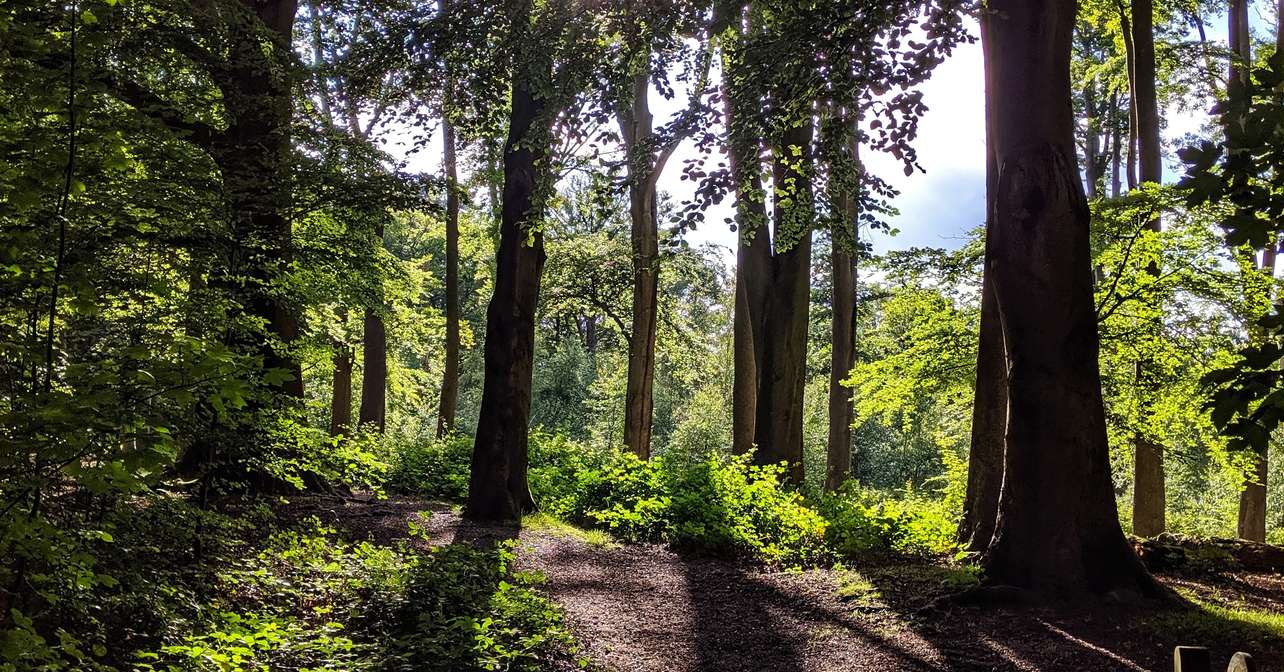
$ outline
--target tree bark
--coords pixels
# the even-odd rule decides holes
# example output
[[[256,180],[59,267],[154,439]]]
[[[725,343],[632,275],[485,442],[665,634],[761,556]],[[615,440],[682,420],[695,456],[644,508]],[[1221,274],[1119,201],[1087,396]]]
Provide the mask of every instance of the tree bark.
[[[454,128],[448,120],[443,119],[444,165],[447,185],[446,208],[446,335],[444,367],[436,436],[441,439],[454,428],[458,400],[459,378],[460,332],[459,280],[458,262],[459,216],[460,209],[455,145],[456,139]]]
[[[852,428],[854,417],[851,391],[842,383],[853,369],[856,354],[854,335],[856,316],[856,254],[859,232],[857,193],[846,193],[843,198],[844,216],[841,221],[845,228],[833,231],[831,257],[832,297],[831,334],[831,363],[828,405],[828,431],[825,490],[829,492],[837,491],[851,474]],[[849,144],[853,161],[859,161],[857,140],[854,136]]]
[[[723,43],[723,95],[729,168],[735,184],[737,242],[737,260],[735,274],[735,305],[733,325],[733,452],[739,456],[754,450],[759,383],[759,363],[762,359],[764,318],[771,259],[771,243],[762,188],[759,139],[746,132],[736,102],[745,94],[737,88],[728,51],[735,46]],[[738,22],[731,4],[722,0],[715,4],[715,34],[727,29],[738,31]]]
[[[1005,434],[1007,419],[1007,389],[1005,351],[1001,321],[994,293],[992,272],[986,263],[982,271],[979,336],[967,484],[959,537],[969,551],[980,553],[987,549],[993,537],[997,516],[1004,469]],[[989,111],[994,99],[990,94],[993,88],[988,67],[985,77],[987,114],[986,135],[986,184],[987,188],[986,259],[990,258],[992,201],[996,193],[998,170],[995,162],[993,133],[988,123],[993,116]],[[984,20],[981,24],[982,36],[988,24]],[[988,49],[988,41],[983,37],[983,50]]]
[[[291,120],[293,112],[289,58],[296,7],[295,1],[245,2],[246,12],[224,17],[232,53],[216,74],[216,82],[222,94],[229,124],[213,145],[212,155],[221,172],[232,216],[233,245],[226,278],[216,278],[213,283],[233,289],[246,313],[267,323],[270,339],[249,337],[245,345],[262,356],[264,369],[282,369],[292,377],[275,389],[293,402],[302,399],[304,391],[301,365],[288,351],[298,335],[298,323],[292,308],[272,289],[281,268],[287,268],[293,254],[291,223],[285,215],[290,201],[288,171]],[[269,29],[265,34],[277,43],[272,49],[264,49],[262,25]]]
[[[387,366],[386,334],[382,316],[373,308],[366,308],[364,312],[363,325],[364,340],[362,397],[359,412],[359,424],[366,429],[374,429],[381,433],[385,430],[386,402]]]
[[[1090,200],[1098,198],[1101,175],[1100,146],[1100,123],[1097,109],[1096,90],[1095,82],[1089,81],[1084,89],[1086,127],[1085,150],[1085,177],[1087,185],[1087,195]]]
[[[1127,187],[1130,192],[1138,186],[1136,167],[1137,163],[1138,127],[1136,89],[1135,49],[1134,34],[1131,21],[1123,3],[1117,0],[1117,4],[1125,48],[1125,63],[1130,95],[1129,104],[1129,116],[1126,159]]]
[[[1008,366],[1005,470],[995,534],[983,560],[987,580],[1057,596],[1124,591],[1162,596],[1163,590],[1147,573],[1125,539],[1118,521],[1112,485],[1098,362],[1099,345],[1092,287],[1088,210],[1075,159],[1069,68],[1076,4],[1073,0],[992,0],[984,17],[985,62],[991,86],[987,113],[997,171],[991,205],[987,259],[1002,326]]]
[[[1112,94],[1111,121],[1111,198],[1118,198],[1121,194],[1121,153],[1120,110],[1119,94],[1116,92]]]
[[[1243,87],[1248,83],[1252,58],[1248,16],[1248,0],[1230,0],[1228,12],[1228,29],[1229,43],[1232,53],[1228,75],[1228,95],[1232,105],[1247,107],[1248,103]],[[1267,452],[1256,455],[1253,478],[1245,484],[1240,493],[1237,521],[1237,536],[1246,540],[1264,542],[1266,530],[1266,510]],[[1264,251],[1260,268],[1266,270],[1268,262],[1272,278],[1274,273],[1275,250]],[[1277,46],[1282,39],[1277,30]]]
[[[535,510],[527,479],[528,461],[528,427],[530,411],[535,322],[540,282],[546,255],[534,197],[542,182],[551,180],[548,146],[551,122],[545,112],[546,100],[536,95],[537,86],[552,79],[552,58],[532,48],[536,55],[521,60],[513,75],[509,130],[505,146],[501,226],[493,296],[488,308],[483,392],[471,465],[470,487],[464,516],[476,520],[518,520],[522,514]],[[514,24],[522,32],[529,31],[531,0],[513,0]],[[528,33],[514,38],[525,42],[533,38]]]
[[[620,125],[628,150],[630,214],[633,275],[632,300],[632,319],[626,387],[624,438],[626,448],[642,459],[649,459],[652,429],[653,389],[658,309],[658,286],[659,264],[657,200],[650,143],[653,133],[653,121],[648,99],[649,74],[645,69],[633,76],[631,108],[620,115]]]
[[[1266,536],[1266,490],[1268,471],[1268,453],[1264,450],[1256,455],[1254,481],[1247,482],[1240,494],[1237,525],[1237,536],[1245,540],[1264,543]]]
[[[803,484],[803,397],[806,375],[807,326],[810,296],[811,233],[814,222],[814,206],[811,185],[812,158],[811,154],[812,122],[808,119],[785,132],[776,145],[773,166],[773,192],[776,198],[773,213],[774,236],[764,323],[762,356],[758,363],[759,388],[755,427],[757,450],[755,461],[760,464],[787,463],[787,479],[796,486]]]
[[[331,419],[329,433],[331,437],[343,435],[351,429],[353,393],[352,379],[353,369],[353,353],[351,347],[337,340],[333,345],[332,359],[334,368],[331,403]],[[346,321],[346,312],[340,311],[340,322]]]
[[[1153,0],[1132,0],[1133,57],[1132,98],[1137,131],[1140,182],[1160,183],[1162,176],[1159,119],[1156,85],[1156,71],[1153,29]],[[1134,438],[1133,533],[1145,537],[1157,535],[1165,531],[1165,483],[1163,446],[1139,432]],[[1147,377],[1147,371],[1154,365],[1143,358],[1136,363],[1136,381],[1143,394],[1149,396],[1156,386]],[[1162,228],[1157,214],[1146,224],[1149,230],[1157,232]],[[1159,275],[1158,264],[1151,264],[1146,271],[1153,276]],[[1149,402],[1142,404],[1142,413],[1150,413]],[[1152,329],[1162,329],[1161,321],[1157,320]]]
[[[1251,48],[1251,35],[1249,27],[1248,10],[1249,0],[1229,0],[1228,7],[1228,30],[1229,46],[1232,52],[1229,66],[1228,79],[1232,89],[1236,83],[1245,84],[1248,80],[1252,63]],[[1235,94],[1228,88],[1230,95]]]

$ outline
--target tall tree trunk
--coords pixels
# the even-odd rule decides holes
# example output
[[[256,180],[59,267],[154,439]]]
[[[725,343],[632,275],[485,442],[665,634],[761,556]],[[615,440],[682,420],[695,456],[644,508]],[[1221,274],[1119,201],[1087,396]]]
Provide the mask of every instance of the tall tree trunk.
[[[649,458],[652,428],[653,388],[658,312],[658,286],[659,264],[657,200],[650,145],[653,133],[652,114],[649,107],[649,72],[645,69],[633,75],[631,108],[620,115],[620,125],[629,153],[629,187],[633,275],[632,316],[626,389],[624,440],[627,449],[642,459]]]
[[[365,308],[363,320],[364,346],[363,353],[363,380],[361,402],[359,412],[359,424],[366,429],[374,429],[381,433],[385,430],[387,369],[386,333],[382,317],[375,309]]]
[[[459,214],[460,209],[455,145],[456,138],[453,126],[448,120],[443,119],[444,164],[447,185],[446,208],[446,328],[445,358],[436,437],[442,438],[455,427],[459,383],[460,331],[459,278],[458,264]]]
[[[1085,177],[1087,185],[1087,194],[1089,199],[1097,199],[1101,177],[1100,144],[1100,124],[1097,106],[1095,82],[1089,80],[1084,89],[1086,127],[1085,150]]]
[[[248,337],[247,346],[262,356],[264,369],[282,369],[292,377],[276,390],[297,403],[304,395],[301,366],[288,350],[298,335],[298,323],[292,309],[273,289],[279,272],[270,269],[288,267],[293,252],[291,223],[286,216],[290,199],[287,175],[290,143],[290,123],[293,112],[289,60],[296,5],[294,1],[244,2],[245,13],[231,12],[225,19],[232,51],[226,66],[217,72],[229,124],[213,147],[213,156],[220,169],[233,218],[233,242],[228,277],[214,281],[239,293],[243,310],[267,323],[271,339]],[[265,36],[277,43],[269,50],[261,43]]]
[[[332,382],[331,407],[329,434],[333,437],[340,436],[351,429],[352,411],[352,394],[353,352],[351,346],[339,339],[334,339],[331,345],[334,370]],[[319,107],[323,118],[328,127],[334,124],[329,91],[329,83],[321,74],[321,69],[326,66],[322,27],[322,17],[317,0],[309,0],[310,18],[310,35],[312,43],[313,68],[318,92]],[[345,325],[347,320],[347,309],[340,308],[335,312],[340,326]]]
[[[723,97],[727,131],[727,145],[729,168],[735,182],[736,224],[738,234],[733,329],[734,373],[733,378],[732,447],[735,454],[746,454],[752,450],[755,442],[759,383],[759,363],[762,359],[764,318],[771,259],[771,240],[767,222],[761,174],[759,139],[745,132],[736,101],[748,97],[739,88],[747,84],[733,77],[733,55],[739,23],[735,6],[724,0],[715,3],[715,33],[727,32],[723,46]]]
[[[1253,455],[1254,461],[1252,479],[1245,483],[1240,493],[1237,520],[1237,536],[1242,539],[1262,543],[1266,541],[1266,520],[1269,442]],[[1260,268],[1263,274],[1271,283],[1268,290],[1271,294],[1270,299],[1274,299],[1274,279],[1277,251],[1277,245],[1263,249]]]
[[[1128,130],[1126,160],[1127,186],[1129,192],[1138,186],[1136,167],[1137,161],[1138,127],[1136,91],[1136,77],[1134,32],[1129,14],[1123,3],[1117,0],[1117,7],[1119,15],[1125,48],[1125,64],[1130,96],[1129,103]]]
[[[828,405],[828,431],[825,490],[831,492],[838,490],[851,474],[852,427],[854,416],[851,391],[841,383],[849,374],[855,363],[856,279],[856,256],[859,232],[858,192],[843,194],[844,216],[841,221],[843,226],[833,231],[831,255],[832,299],[831,334],[831,363]],[[860,161],[858,140],[853,132],[849,150],[853,161]]]
[[[747,454],[755,446],[759,383],[759,364],[763,355],[767,286],[767,280],[771,265],[771,241],[765,222],[766,217],[764,205],[753,194],[762,194],[759,178],[754,177],[754,186],[737,190],[738,232],[734,319],[733,448],[734,454]],[[757,157],[753,155],[752,160],[756,167]]]
[[[814,206],[811,185],[812,158],[811,154],[812,122],[808,119],[783,134],[774,150],[773,173],[773,192],[776,198],[773,214],[774,237],[764,324],[762,357],[758,363],[759,389],[755,428],[758,450],[754,460],[761,464],[787,463],[787,478],[795,485],[803,484],[803,396],[806,373],[807,328],[810,293],[811,235],[814,222]]]
[[[1139,148],[1139,178],[1141,182],[1160,183],[1162,176],[1159,117],[1156,89],[1156,71],[1153,29],[1153,0],[1132,0],[1133,59],[1132,96]],[[1165,531],[1165,484],[1163,447],[1139,432],[1134,438],[1133,533],[1147,538]],[[1145,373],[1154,365],[1142,359],[1136,363],[1136,382],[1147,398],[1156,386]],[[1160,232],[1161,223],[1157,213],[1147,224],[1148,230]],[[1153,277],[1159,274],[1159,267],[1152,263],[1147,270]],[[1142,404],[1142,413],[1151,413],[1150,403]],[[1160,319],[1149,326],[1156,330],[1163,327]]]
[[[1248,83],[1252,58],[1248,16],[1248,0],[1230,0],[1228,14],[1228,35],[1232,55],[1228,75],[1228,96],[1232,105],[1245,108],[1249,104],[1243,87]],[[1237,535],[1241,538],[1254,541],[1265,542],[1265,534],[1267,465],[1267,454],[1264,450],[1255,460],[1253,478],[1245,484],[1240,493],[1237,521]],[[1275,250],[1269,249],[1263,253],[1260,268],[1264,271],[1269,267],[1271,276],[1274,276]],[[1277,29],[1277,49],[1281,39]]]
[[[987,549],[994,535],[1004,470],[1005,435],[1008,408],[1005,354],[1001,321],[995,301],[991,272],[987,268],[983,273],[976,378],[967,482],[960,537],[969,551],[981,553]]]
[[[986,550],[993,538],[1003,477],[1007,407],[1006,363],[1001,320],[995,298],[991,266],[987,262],[982,268],[981,299],[976,376],[967,481],[963,514],[960,526],[960,539],[969,551],[980,553]],[[993,105],[991,74],[988,67],[985,76],[986,104],[986,192],[987,196],[986,259],[991,259],[992,201],[996,193],[998,171],[995,162],[993,133],[989,123],[994,116],[989,108]],[[981,24],[983,51],[989,48],[988,39],[983,36],[988,24],[984,20]]]
[[[1119,590],[1163,594],[1126,542],[1118,521],[1112,485],[1098,361],[1099,344],[1093,299],[1088,210],[1075,159],[1069,68],[1076,4],[1073,0],[992,0],[984,20],[985,62],[991,87],[987,109],[997,175],[990,201],[988,260],[1001,321],[1008,364],[1005,469],[995,535],[982,561],[989,581],[1057,595]]]
[[[353,355],[352,348],[337,339],[334,344],[332,357],[334,369],[331,403],[331,419],[329,433],[332,437],[344,434],[351,429],[353,393]],[[346,311],[339,311],[340,323],[346,322]]]
[[[1247,84],[1252,63],[1251,46],[1251,37],[1248,14],[1249,0],[1229,0],[1228,15],[1228,35],[1231,54],[1228,76],[1228,80],[1232,87],[1237,83]]]
[[[1111,198],[1118,198],[1121,194],[1122,177],[1121,172],[1121,152],[1120,108],[1119,94],[1115,91],[1112,95],[1111,118]]]
[[[380,308],[368,307],[363,312],[363,327],[362,386],[359,413],[359,425],[366,429],[372,428],[381,433],[385,430],[387,374],[387,340],[384,318]],[[349,130],[355,138],[365,138],[368,134],[362,128],[354,98],[349,98],[346,113]],[[375,227],[375,236],[382,247],[384,239],[384,230],[381,224]],[[378,296],[382,308],[382,291]]]
[[[1246,483],[1240,495],[1237,523],[1237,536],[1243,539],[1265,543],[1269,445],[1255,456],[1254,478]],[[1260,267],[1264,275],[1270,282],[1271,299],[1274,300],[1274,280],[1278,242],[1263,250]],[[1277,8],[1276,54],[1284,53],[1284,0],[1279,0]],[[1248,32],[1236,28],[1232,47],[1245,48],[1247,41],[1239,36]],[[1247,2],[1233,4],[1232,9],[1239,14],[1247,14]],[[1232,18],[1232,24],[1247,25],[1247,16],[1241,16],[1238,21]],[[1242,56],[1247,62],[1252,55],[1245,50]]]
[[[513,75],[509,131],[505,146],[501,226],[493,296],[488,308],[483,392],[471,465],[470,488],[464,515],[475,520],[514,520],[536,508],[528,484],[528,428],[530,411],[535,322],[540,283],[546,256],[534,197],[543,181],[551,180],[548,146],[551,130],[545,100],[536,94],[538,85],[552,78],[552,59],[532,49],[537,55],[521,60]],[[512,25],[529,32],[531,0],[515,0]],[[515,36],[519,42],[533,39],[527,34]]]

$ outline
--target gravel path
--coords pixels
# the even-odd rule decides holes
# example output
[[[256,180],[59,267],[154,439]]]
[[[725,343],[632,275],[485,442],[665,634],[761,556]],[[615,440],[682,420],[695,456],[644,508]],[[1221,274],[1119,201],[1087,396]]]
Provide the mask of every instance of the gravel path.
[[[593,545],[580,535],[551,528],[478,527],[464,522],[451,506],[396,497],[386,501],[320,500],[296,504],[304,514],[329,518],[359,537],[386,543],[405,536],[411,519],[427,527],[432,543],[489,543],[516,536],[521,539],[521,568],[539,571],[547,577],[546,592],[565,609],[570,626],[594,665],[610,670],[634,672],[978,670],[1170,670],[1172,648],[1183,635],[1156,638],[1152,610],[1099,603],[1077,607],[1005,609],[960,607],[932,608],[932,600],[947,591],[948,569],[925,563],[887,561],[851,570],[772,571],[718,559],[687,557],[656,545]],[[1277,643],[1251,642],[1199,642],[1213,647],[1215,659],[1227,660],[1235,647],[1252,649],[1265,670],[1284,665]],[[1284,593],[1279,577],[1259,576],[1248,582],[1242,574],[1228,578],[1227,586],[1252,583],[1271,596],[1271,607],[1279,605]],[[1185,579],[1166,579],[1171,584],[1206,592],[1227,589]]]

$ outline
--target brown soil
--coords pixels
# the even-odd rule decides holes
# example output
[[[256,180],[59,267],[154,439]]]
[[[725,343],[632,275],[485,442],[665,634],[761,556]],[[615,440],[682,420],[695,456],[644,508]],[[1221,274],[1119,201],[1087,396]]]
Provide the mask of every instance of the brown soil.
[[[957,571],[925,561],[881,559],[843,569],[784,572],[719,559],[688,557],[657,545],[592,545],[578,535],[555,530],[471,525],[448,505],[405,498],[385,500],[298,499],[288,510],[332,521],[356,538],[388,543],[405,536],[411,520],[427,528],[432,543],[485,543],[519,537],[522,568],[544,573],[547,593],[564,608],[571,627],[592,664],[608,670],[654,672],[758,670],[766,671],[955,670],[1170,670],[1174,645],[1209,645],[1216,670],[1238,649],[1253,652],[1261,670],[1284,667],[1284,643],[1270,632],[1181,608],[1101,602],[1037,607],[951,606],[936,599],[957,589]],[[1208,602],[1284,614],[1284,576],[1225,571],[1214,575],[1161,575],[1164,583]]]

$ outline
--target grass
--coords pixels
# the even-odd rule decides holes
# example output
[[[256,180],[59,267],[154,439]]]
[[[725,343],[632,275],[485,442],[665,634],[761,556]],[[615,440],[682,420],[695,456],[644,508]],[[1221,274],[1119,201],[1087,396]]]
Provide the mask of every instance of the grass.
[[[1256,609],[1247,603],[1218,604],[1202,600],[1191,591],[1177,589],[1191,604],[1193,608],[1156,614],[1147,623],[1156,632],[1175,633],[1191,642],[1212,643],[1250,643],[1259,647],[1264,644],[1274,647],[1284,646],[1284,614]]]
[[[606,549],[619,547],[619,543],[615,541],[611,535],[605,531],[585,529],[571,524],[545,513],[540,512],[524,516],[522,520],[522,528],[549,533],[579,540],[594,548]]]
[[[859,607],[876,606],[882,604],[882,594],[878,587],[867,578],[856,571],[848,571],[842,572],[838,581],[837,596]]]

